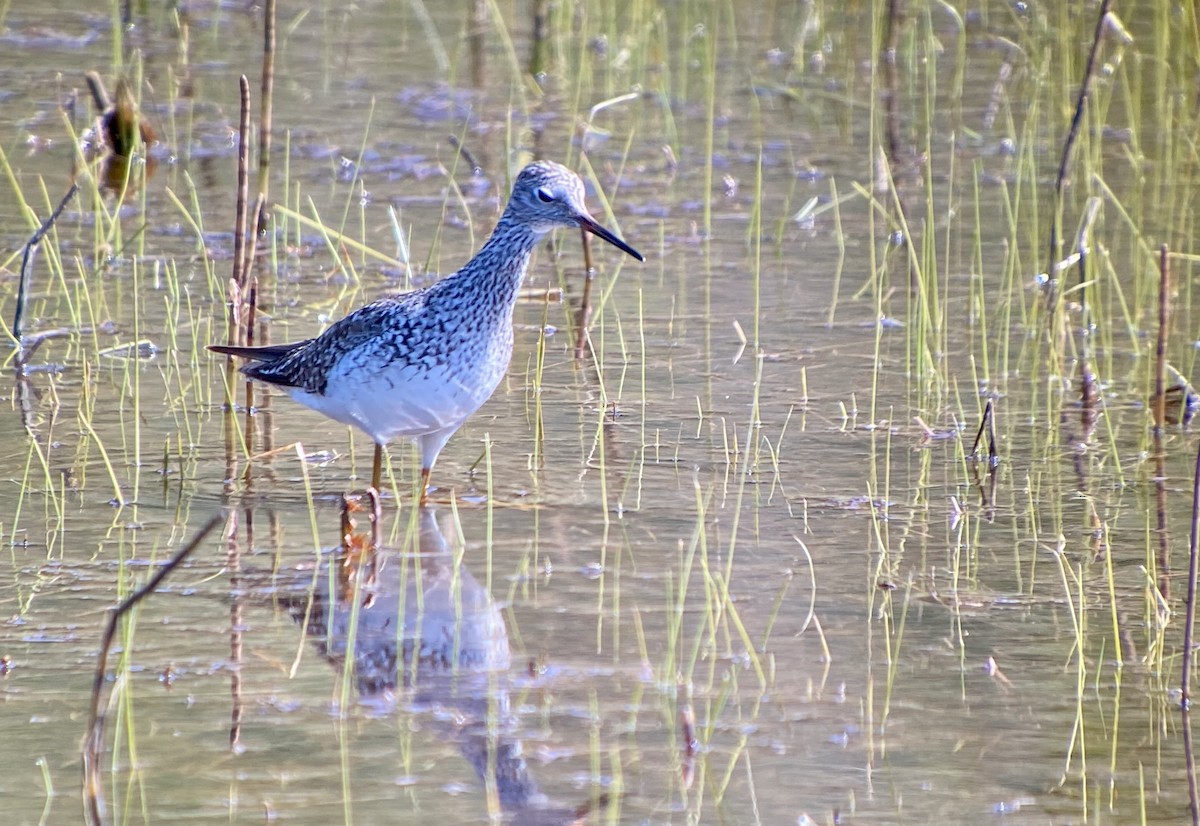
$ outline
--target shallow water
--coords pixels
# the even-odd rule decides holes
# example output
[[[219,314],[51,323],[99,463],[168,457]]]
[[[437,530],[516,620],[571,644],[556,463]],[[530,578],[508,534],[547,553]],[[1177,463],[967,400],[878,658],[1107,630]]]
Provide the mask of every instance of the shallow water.
[[[278,453],[255,461],[253,487],[226,480],[223,363],[201,349],[225,338],[223,289],[231,268],[238,74],[257,77],[262,21],[236,4],[189,6],[184,37],[169,13],[152,9],[125,38],[145,55],[143,107],[162,138],[154,177],[122,207],[115,236],[95,211],[112,205],[84,187],[38,258],[25,332],[68,330],[39,348],[0,423],[0,531],[9,551],[0,693],[8,745],[0,761],[5,823],[75,822],[79,807],[79,749],[104,613],[226,503],[242,571],[230,575],[228,542],[212,537],[139,611],[111,664],[105,794],[114,822],[479,822],[498,812],[520,823],[567,822],[589,809],[610,822],[1129,823],[1179,823],[1188,804],[1177,708],[1179,618],[1159,640],[1147,592],[1153,518],[1145,405],[1154,302],[1142,289],[1123,297],[1131,323],[1097,358],[1105,389],[1100,444],[1081,451],[1076,391],[1038,346],[1034,254],[1023,248],[1015,292],[1006,290],[1005,182],[1013,176],[1006,119],[984,126],[1002,58],[990,36],[1020,38],[1033,23],[1015,14],[972,19],[961,101],[940,97],[948,130],[931,181],[939,214],[974,210],[969,168],[980,178],[978,250],[955,234],[943,262],[944,328],[930,346],[934,371],[916,368],[918,310],[895,263],[906,254],[852,183],[874,192],[866,12],[768,5],[742,19],[688,3],[639,10],[652,34],[589,8],[549,41],[575,63],[547,75],[544,97],[512,83],[504,39],[490,30],[484,87],[472,89],[462,14],[427,8],[436,44],[414,3],[281,10],[272,188],[278,198],[390,256],[398,254],[388,205],[410,237],[410,272],[346,250],[336,260],[319,232],[287,223],[259,268],[272,341],[308,336],[367,299],[454,270],[483,242],[504,199],[513,144],[580,167],[579,124],[591,106],[639,86],[645,94],[600,111],[586,149],[611,215],[589,194],[599,216],[648,257],[642,266],[593,244],[599,271],[592,357],[574,358],[573,327],[583,262],[573,232],[538,254],[526,283],[533,293],[564,286],[566,300],[522,302],[510,377],[441,454],[423,536],[410,527],[413,454],[402,444],[389,452],[400,495],[384,502],[388,554],[372,617],[418,598],[415,584],[387,578],[431,563],[480,609],[446,625],[463,633],[482,615],[511,656],[366,688],[339,667],[345,630],[311,623],[329,593],[341,493],[365,484],[370,443],[281,396],[259,417]],[[69,184],[74,130],[87,128],[86,99],[66,121],[57,107],[90,68],[112,67],[112,25],[107,15],[11,8],[0,41],[0,144],[13,171],[0,204],[5,324],[12,323],[19,249],[33,229],[10,194],[14,182],[43,218]],[[982,503],[965,459],[986,397],[997,403],[1002,458],[994,495]],[[1189,435],[1172,429],[1170,508],[1179,570],[1188,515]],[[720,33],[710,191],[707,187],[706,27]],[[1038,176],[1050,188],[1062,132],[1035,135]],[[503,7],[516,55],[530,50],[530,10]],[[1149,206],[1138,215],[1147,234],[1188,223]],[[1004,108],[1011,121],[1034,81],[1019,74]],[[1114,228],[1105,253],[1120,267],[1134,245]],[[461,137],[484,174],[456,163],[449,135]],[[534,139],[510,111],[532,97]],[[692,710],[698,747],[688,756],[681,718]],[[203,255],[188,217],[168,192],[203,219]],[[949,53],[960,44],[944,20],[932,26]],[[1110,183],[1130,187],[1131,174],[1114,162]],[[872,290],[873,268],[892,268],[885,288]],[[1123,144],[1114,139],[1094,151],[1119,159]],[[815,196],[816,215],[794,219]]]

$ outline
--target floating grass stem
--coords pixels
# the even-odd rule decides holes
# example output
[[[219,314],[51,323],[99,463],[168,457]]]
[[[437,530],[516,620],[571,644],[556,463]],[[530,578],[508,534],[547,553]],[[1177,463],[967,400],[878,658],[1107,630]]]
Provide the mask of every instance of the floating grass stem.
[[[407,269],[405,262],[377,250],[355,239],[336,230],[321,221],[315,202],[310,197],[306,199],[314,217],[310,218],[296,210],[279,204],[273,206],[272,211],[296,222],[298,234],[301,227],[307,227],[320,233],[332,255],[342,268],[341,256],[338,250],[338,244],[354,250],[385,264],[400,269]],[[347,271],[346,275],[349,279],[352,275]]]
[[[100,454],[108,475],[113,491],[113,503],[118,507],[123,507],[126,503],[114,466],[111,461],[107,450],[92,424],[91,416],[85,415],[80,415],[79,420],[88,433]]]

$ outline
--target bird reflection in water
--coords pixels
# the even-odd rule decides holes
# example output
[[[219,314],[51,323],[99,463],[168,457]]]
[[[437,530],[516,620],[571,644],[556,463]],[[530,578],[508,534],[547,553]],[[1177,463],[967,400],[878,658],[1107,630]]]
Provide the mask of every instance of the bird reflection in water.
[[[303,624],[322,657],[340,669],[345,666],[349,642],[353,638],[353,668],[360,699],[380,711],[392,710],[399,702],[416,713],[430,712],[430,730],[450,736],[486,787],[492,787],[507,822],[532,826],[582,823],[608,803],[605,795],[574,808],[554,807],[539,789],[524,758],[516,718],[509,705],[510,652],[508,635],[501,609],[455,555],[437,521],[435,508],[421,507],[418,514],[419,565],[391,550],[358,549],[350,542],[332,563],[340,567],[333,577],[335,600],[330,599],[328,571],[323,572],[311,602],[303,597],[289,606],[294,619]],[[355,581],[360,582],[356,629],[351,633]]]

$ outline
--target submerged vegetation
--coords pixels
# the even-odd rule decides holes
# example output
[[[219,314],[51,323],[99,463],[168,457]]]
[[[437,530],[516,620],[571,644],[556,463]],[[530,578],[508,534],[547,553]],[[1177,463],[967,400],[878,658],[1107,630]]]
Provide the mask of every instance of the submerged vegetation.
[[[1174,823],[1197,814],[1187,706],[1194,592],[1195,364],[1200,23],[1191,3],[715,2],[368,4],[254,8],[113,2],[106,16],[1,4],[0,293],[12,384],[0,533],[9,550],[8,633],[0,637],[0,695],[13,723],[0,789],[15,823],[67,821],[105,610],[131,596],[100,666],[85,792],[94,819],[150,823],[180,811],[237,821],[377,822],[398,817],[475,821],[504,814],[537,822],[980,822]],[[467,258],[493,226],[514,173],[532,156],[562,161],[584,177],[597,218],[647,255],[637,266],[562,232],[538,255],[517,311],[516,350],[508,378],[439,459],[436,517],[413,507],[417,457],[394,445],[381,502],[359,512],[341,496],[367,479],[371,447],[360,435],[247,386],[206,345],[295,341],[383,293],[420,287]],[[449,635],[471,633],[466,617],[503,617],[492,660],[474,674],[457,636],[445,659],[484,703],[420,695],[423,607],[440,583],[450,590]],[[392,647],[359,648],[390,598],[400,599]],[[191,550],[152,598],[138,591],[180,549]],[[398,674],[364,688],[364,670],[382,657]],[[188,544],[220,512],[221,539]]]

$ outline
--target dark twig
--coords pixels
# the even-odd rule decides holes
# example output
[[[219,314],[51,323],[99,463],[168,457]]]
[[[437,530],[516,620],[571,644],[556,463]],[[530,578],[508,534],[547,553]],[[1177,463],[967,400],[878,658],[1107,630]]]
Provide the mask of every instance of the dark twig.
[[[990,398],[986,403],[984,411],[970,454],[976,486],[980,494],[985,517],[990,524],[995,518],[995,502],[998,478],[997,471],[1000,461],[997,444],[994,405]],[[986,485],[979,475],[978,460],[985,433],[987,437],[987,458]]]
[[[28,362],[42,344],[49,340],[69,337],[76,334],[81,336],[95,334],[97,327],[85,327],[74,330],[67,328],[60,328],[40,331],[21,338],[21,348],[18,356],[15,360],[16,371],[20,376],[26,372]],[[112,332],[101,324],[99,329],[104,332]]]
[[[1091,365],[1091,336],[1083,338],[1080,362],[1080,417],[1081,431],[1079,442],[1086,445],[1091,443],[1098,419],[1100,399],[1099,379]],[[1087,299],[1088,267],[1090,256],[1090,241],[1092,230],[1101,205],[1100,198],[1089,198],[1076,240],[1080,289],[1081,323],[1085,330],[1091,326],[1090,304]],[[1076,456],[1081,488],[1086,475],[1083,463],[1083,452],[1077,452]]]
[[[102,116],[112,105],[111,98],[107,90],[102,78],[97,71],[92,70],[85,73],[85,80],[92,96],[94,105],[98,114]]]
[[[1092,336],[1084,336],[1080,342],[1078,369],[1080,380],[1079,432],[1070,438],[1074,447],[1073,458],[1079,490],[1086,497],[1089,483],[1088,449],[1093,440],[1101,403],[1099,379],[1092,365]],[[1076,236],[1074,261],[1078,264],[1079,279],[1080,326],[1086,330],[1092,326],[1090,304],[1087,298],[1090,255],[1090,240],[1094,223],[1099,213],[1101,202],[1099,198],[1089,198]],[[1065,315],[1055,315],[1062,344],[1054,353],[1059,359],[1068,335],[1068,321]],[[1052,289],[1046,295],[1047,305],[1052,307],[1057,298],[1057,289]],[[1093,536],[1099,536],[1100,526],[1097,513],[1093,512]]]
[[[988,437],[987,453],[989,466],[995,467],[999,462],[996,440],[994,417],[993,401],[988,398],[984,411],[970,454],[973,457],[978,456],[985,432]]]
[[[987,482],[986,486],[979,485],[981,496],[981,504],[983,508],[985,518],[988,523],[994,523],[996,511],[996,497],[998,486],[998,476],[996,464],[988,468],[986,476]]]
[[[1184,753],[1188,781],[1191,821],[1194,826],[1200,826],[1200,790],[1197,786],[1196,767],[1190,718],[1190,675],[1192,670],[1198,559],[1200,555],[1200,488],[1200,452],[1198,450],[1194,476],[1192,514],[1189,548],[1189,566],[1186,609],[1183,642],[1181,686],[1181,709]]]
[[[482,176],[484,171],[482,166],[470,151],[455,134],[448,134],[448,141],[470,168],[474,176]]]
[[[1050,236],[1049,259],[1046,272],[1053,273],[1055,263],[1061,258],[1060,249],[1060,237],[1063,202],[1063,190],[1068,178],[1069,170],[1074,148],[1081,126],[1095,71],[1099,49],[1105,31],[1111,0],[1102,0],[1094,35],[1070,128],[1064,143],[1059,167],[1055,182],[1055,202]]]
[[[22,336],[23,317],[34,258],[41,242],[78,191],[78,183],[74,181],[53,212],[42,224],[25,245],[22,260],[14,320],[12,328],[14,338],[19,341]]]
[[[107,661],[120,622],[125,615],[144,598],[154,592],[168,575],[174,571],[203,541],[222,519],[219,511],[209,518],[186,545],[158,570],[150,580],[110,612],[102,640],[92,687],[88,724],[82,751],[83,773],[83,792],[86,820],[89,826],[98,826],[103,822],[104,804],[102,785],[100,781],[100,761],[104,745],[104,716],[101,712],[101,700],[107,675]]]
[[[989,466],[993,469],[999,465],[1000,461],[997,444],[995,417],[995,413],[992,401],[990,398],[986,406],[988,425],[988,450]]]
[[[886,20],[887,24],[883,60],[885,75],[885,129],[888,147],[888,153],[894,175],[900,162],[901,144],[898,107],[899,91],[899,81],[897,69],[900,30],[903,26],[905,15],[904,0],[888,0]]]
[[[1153,408],[1154,422],[1152,434],[1155,463],[1155,478],[1158,546],[1158,582],[1163,598],[1167,600],[1169,593],[1169,545],[1167,529],[1167,502],[1165,452],[1163,439],[1166,422],[1166,354],[1169,319],[1170,270],[1167,244],[1163,244],[1160,249],[1159,269],[1160,275],[1160,285],[1158,321],[1159,326],[1156,347],[1155,395]]]

